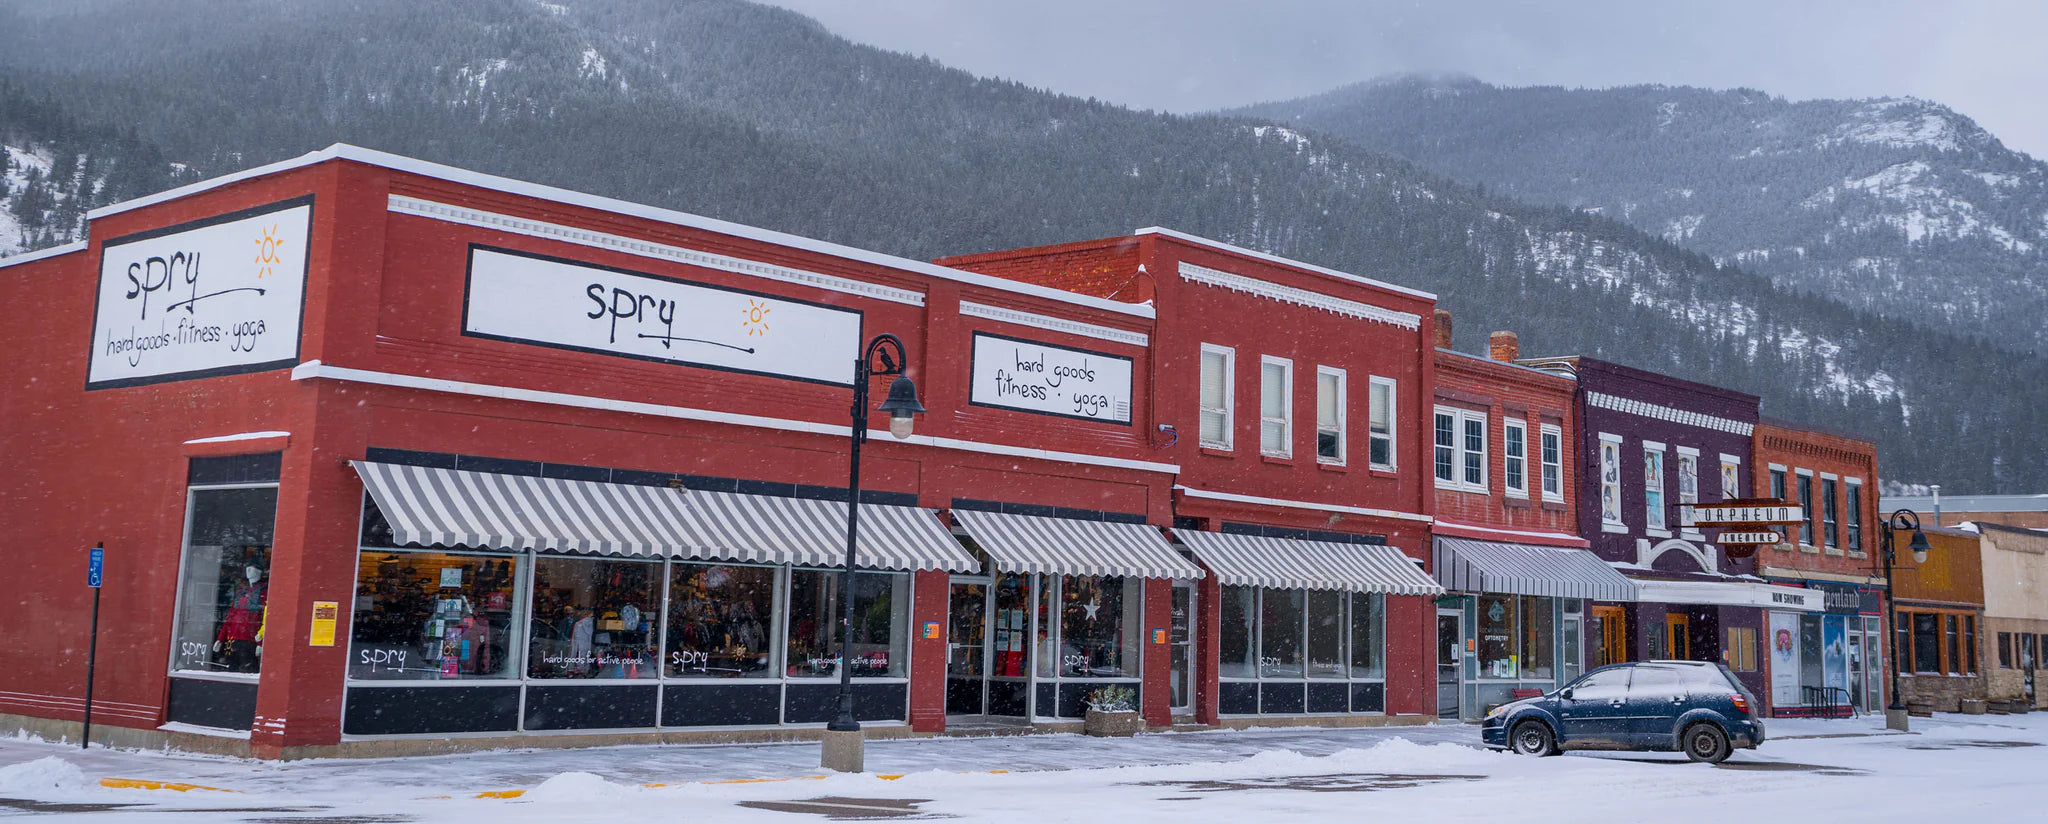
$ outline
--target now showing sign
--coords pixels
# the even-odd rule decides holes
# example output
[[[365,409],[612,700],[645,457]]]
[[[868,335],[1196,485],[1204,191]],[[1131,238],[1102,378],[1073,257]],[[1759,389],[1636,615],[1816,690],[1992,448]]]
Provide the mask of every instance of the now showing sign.
[[[973,405],[997,407],[1085,420],[1131,424],[1132,358],[1057,346],[987,333],[974,333],[970,401]]]
[[[308,196],[113,239],[102,244],[91,356],[88,365],[87,390],[268,370],[294,365],[298,362],[302,309],[309,259],[309,239],[313,200]]]
[[[853,364],[859,352],[862,320],[860,311],[514,251],[471,246],[463,331],[469,336],[838,385],[851,385]]]

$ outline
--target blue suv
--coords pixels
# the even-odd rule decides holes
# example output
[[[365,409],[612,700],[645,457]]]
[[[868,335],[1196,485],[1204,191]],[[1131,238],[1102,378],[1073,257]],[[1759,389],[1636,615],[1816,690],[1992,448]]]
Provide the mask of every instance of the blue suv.
[[[1489,712],[1482,725],[1482,740],[1489,747],[1542,756],[1580,749],[1683,751],[1691,760],[1716,763],[1727,759],[1735,747],[1754,748],[1764,741],[1764,723],[1752,713],[1759,706],[1753,696],[1725,666],[1717,662],[1655,660],[1615,665],[1596,669],[1553,693],[1503,704]]]

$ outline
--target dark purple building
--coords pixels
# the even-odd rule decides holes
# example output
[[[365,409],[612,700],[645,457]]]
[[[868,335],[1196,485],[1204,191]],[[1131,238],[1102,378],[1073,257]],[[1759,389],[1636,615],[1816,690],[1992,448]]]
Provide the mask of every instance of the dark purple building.
[[[1712,540],[1718,530],[1694,526],[1689,504],[1752,497],[1753,430],[1760,417],[1756,396],[1584,357],[1529,362],[1535,366],[1577,375],[1579,526],[1594,552],[1637,584],[1637,601],[1592,604],[1587,625],[1588,668],[1621,661],[1676,658],[1725,661],[1755,692],[1767,691],[1760,665],[1765,609],[1805,608],[1805,590],[1769,585],[1756,575],[1755,557],[1731,558]]]

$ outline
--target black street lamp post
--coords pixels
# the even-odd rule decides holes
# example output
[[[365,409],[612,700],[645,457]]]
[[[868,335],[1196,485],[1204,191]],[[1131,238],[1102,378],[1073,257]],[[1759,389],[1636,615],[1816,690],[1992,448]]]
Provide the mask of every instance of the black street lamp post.
[[[840,629],[838,715],[827,724],[821,751],[821,766],[837,771],[858,773],[865,768],[861,727],[854,715],[851,685],[853,658],[851,647],[855,612],[853,602],[861,481],[861,446],[867,440],[869,388],[873,376],[895,376],[884,401],[876,409],[890,415],[889,431],[894,438],[907,439],[912,433],[914,415],[926,411],[918,400],[915,383],[904,374],[907,359],[902,341],[892,334],[883,333],[870,340],[855,365],[850,452],[850,471],[846,549],[840,589],[842,612]]]
[[[1898,615],[1895,596],[1895,532],[1911,528],[1913,535],[1908,547],[1916,564],[1924,563],[1931,548],[1922,529],[1917,513],[1907,509],[1899,509],[1885,520],[1881,543],[1881,556],[1886,582],[1886,607],[1888,620],[1881,625],[1889,627],[1891,654],[1890,698],[1886,710],[1888,728],[1900,731],[1908,731],[1908,711],[1900,691],[1901,662],[1902,651],[1898,639],[1900,634],[1896,626]]]

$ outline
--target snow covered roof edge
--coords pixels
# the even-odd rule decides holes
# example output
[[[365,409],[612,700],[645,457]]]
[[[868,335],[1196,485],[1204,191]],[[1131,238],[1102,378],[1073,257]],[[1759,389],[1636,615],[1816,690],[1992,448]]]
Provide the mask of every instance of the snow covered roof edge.
[[[1194,244],[1311,271],[1339,279],[1433,301],[1437,299],[1437,294],[1349,273],[1313,264],[1251,249],[1162,227],[1154,226],[1135,230],[1134,235],[1154,234]]]

